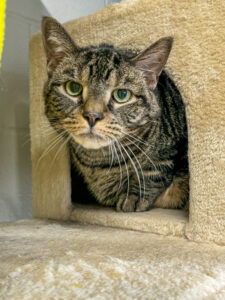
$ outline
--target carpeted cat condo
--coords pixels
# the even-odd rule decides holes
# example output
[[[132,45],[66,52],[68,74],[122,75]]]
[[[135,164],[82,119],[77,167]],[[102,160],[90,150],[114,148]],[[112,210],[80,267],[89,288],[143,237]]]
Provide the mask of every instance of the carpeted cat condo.
[[[117,213],[112,209],[81,205],[71,206],[71,184],[69,151],[61,140],[55,148],[51,141],[57,136],[51,128],[44,114],[43,85],[46,79],[46,60],[42,44],[41,34],[36,35],[31,39],[30,50],[30,122],[32,144],[33,208],[35,217],[80,221],[107,226],[111,226],[151,232],[167,235],[186,236],[189,240],[201,241],[208,240],[221,244],[225,244],[225,96],[225,38],[224,20],[225,10],[225,2],[219,1],[154,0],[126,0],[118,4],[111,5],[92,15],[68,22],[65,27],[79,46],[96,45],[104,42],[120,48],[138,49],[142,50],[161,37],[168,36],[174,36],[174,45],[167,64],[167,70],[177,85],[183,97],[186,107],[189,137],[190,191],[190,209],[189,214],[179,210],[172,210],[154,209],[148,212],[140,213]]]

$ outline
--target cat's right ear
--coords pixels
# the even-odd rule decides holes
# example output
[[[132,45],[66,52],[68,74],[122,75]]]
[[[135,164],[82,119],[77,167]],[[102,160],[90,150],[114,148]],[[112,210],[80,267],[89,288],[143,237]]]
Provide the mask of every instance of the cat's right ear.
[[[48,17],[43,17],[42,22],[42,33],[44,48],[46,53],[47,61],[47,70],[49,75],[51,75],[54,70],[66,55],[68,55],[73,52],[77,49],[77,47],[72,40],[68,34],[59,22],[57,22],[54,18]]]
[[[173,38],[171,37],[164,37],[166,38],[162,38],[153,44],[145,50],[139,54],[131,60],[132,64],[142,71],[150,89],[153,90],[156,88],[158,81],[160,75],[166,63],[170,53],[172,46],[173,42]]]

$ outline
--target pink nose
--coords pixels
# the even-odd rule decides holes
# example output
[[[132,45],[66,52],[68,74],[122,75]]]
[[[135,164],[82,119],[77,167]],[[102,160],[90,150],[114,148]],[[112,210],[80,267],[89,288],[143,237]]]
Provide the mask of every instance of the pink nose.
[[[83,116],[88,122],[91,128],[92,127],[97,123],[95,122],[102,120],[104,117],[102,113],[89,112],[85,112],[84,111]]]

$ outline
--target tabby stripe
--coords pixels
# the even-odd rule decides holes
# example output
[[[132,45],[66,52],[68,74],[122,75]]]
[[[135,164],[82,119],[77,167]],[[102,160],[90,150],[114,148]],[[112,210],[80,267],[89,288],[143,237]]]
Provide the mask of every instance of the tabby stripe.
[[[172,137],[176,136],[176,131],[174,123],[174,120],[172,120],[171,112],[170,111],[168,105],[164,105],[164,113],[165,111],[164,117],[165,115],[164,121],[166,121],[169,125],[168,131],[170,131]],[[166,95],[165,96],[166,98]]]
[[[64,104],[62,103],[51,103],[55,108],[62,107],[64,107]]]
[[[66,69],[63,71],[63,74],[67,75],[71,77],[74,77],[74,70],[70,68]]]
[[[137,99],[138,98],[139,98],[143,100],[143,102],[144,106],[148,109],[150,109],[150,105],[146,98],[147,97],[145,97],[142,95],[135,95]]]
[[[96,167],[102,169],[109,168],[110,164],[108,163],[103,163],[96,161],[93,162],[92,158],[91,160],[90,158],[90,163],[88,163],[87,157],[84,158],[79,156],[79,153],[75,154],[76,153],[73,153],[75,157],[79,162],[81,164],[86,167],[92,168]],[[117,165],[113,165],[112,168],[114,167],[118,167],[119,165],[118,163]]]
[[[117,181],[115,180],[113,184],[111,182],[113,181],[110,179],[110,183],[108,182],[107,182],[103,185],[102,186],[103,189],[106,193],[107,194],[111,192],[113,193],[113,194],[118,192],[119,181]]]
[[[105,78],[106,82],[108,80],[110,75],[113,70],[112,68],[107,70],[104,80]]]
[[[163,107],[164,113],[162,115],[162,122],[163,120],[166,124],[167,122],[167,131],[171,137],[174,137],[175,133],[174,123],[172,119],[171,118],[171,113],[168,106],[168,101],[171,100],[170,96],[165,93],[167,93],[165,89],[161,89],[163,90],[160,90],[161,96],[163,100],[166,100],[167,98],[167,101],[163,101]],[[171,106],[171,103],[170,104]]]
[[[118,68],[118,67],[120,63],[120,59],[118,55],[116,53],[113,57],[113,62],[115,67]]]
[[[143,139],[141,140],[148,141],[148,140],[150,136],[150,132],[152,137],[152,135],[153,135],[155,131],[157,126],[152,126],[149,128],[148,129],[141,138]]]
[[[52,83],[51,84],[52,87],[57,87],[61,85],[63,83],[56,82],[54,82]],[[51,91],[50,90],[50,92],[51,92]]]
[[[93,74],[93,65],[90,65],[89,68],[89,78],[91,78]]]
[[[169,91],[171,95],[171,99],[174,105],[175,111],[179,111],[178,110],[180,107],[181,101],[181,97],[180,93],[175,85],[172,80],[168,77],[167,78],[167,86]]]
[[[111,193],[104,197],[105,198],[101,201],[104,203],[107,203],[109,200],[111,202],[113,198],[116,198],[114,197],[118,194],[115,192],[113,193]]]

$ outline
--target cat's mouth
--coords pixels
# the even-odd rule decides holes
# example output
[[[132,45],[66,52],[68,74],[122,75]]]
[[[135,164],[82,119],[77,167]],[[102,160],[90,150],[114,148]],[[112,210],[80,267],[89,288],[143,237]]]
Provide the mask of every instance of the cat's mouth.
[[[101,136],[97,134],[92,132],[87,132],[89,133],[82,133],[78,135],[84,137],[91,139],[98,139],[103,140],[105,139]]]
[[[90,149],[98,149],[109,145],[109,141],[107,140],[102,136],[96,133],[90,132],[86,132],[88,133],[81,133],[78,135],[74,136],[75,141],[79,144],[85,148]]]
[[[96,138],[97,137],[101,139],[103,139],[103,137],[96,133],[94,133],[91,131],[86,133],[81,133],[78,135],[85,136],[91,138]]]

